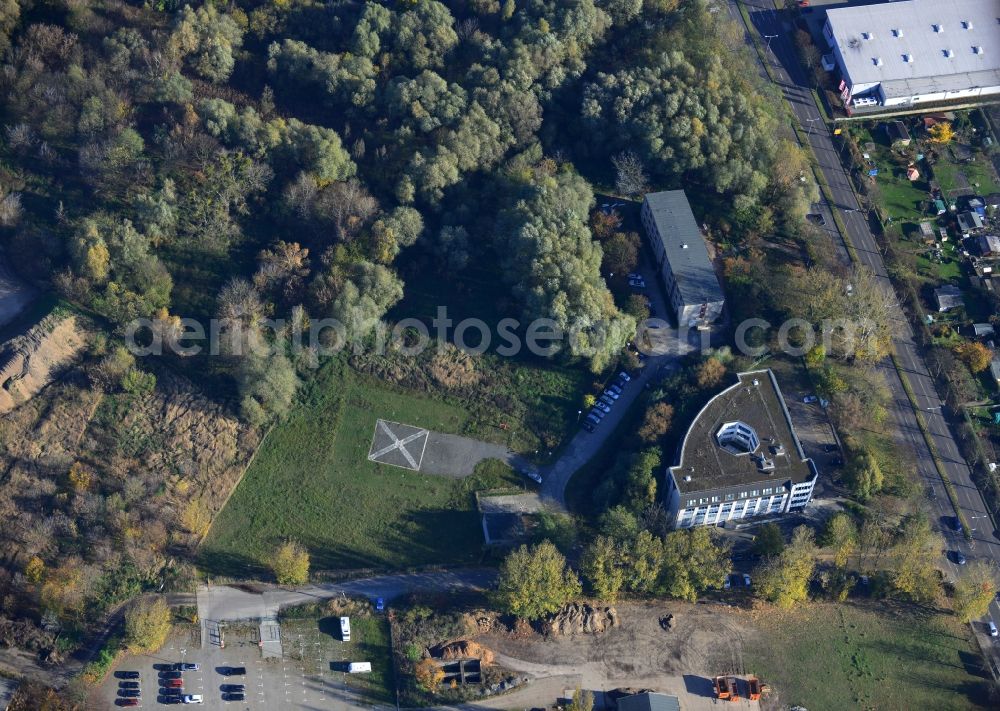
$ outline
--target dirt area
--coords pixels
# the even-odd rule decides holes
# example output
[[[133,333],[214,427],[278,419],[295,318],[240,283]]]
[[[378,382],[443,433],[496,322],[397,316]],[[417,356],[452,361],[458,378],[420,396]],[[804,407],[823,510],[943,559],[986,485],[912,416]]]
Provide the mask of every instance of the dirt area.
[[[738,616],[715,604],[694,605],[672,601],[656,604],[625,603],[617,606],[619,624],[600,634],[545,637],[535,633],[525,636],[493,632],[477,636],[476,641],[495,652],[501,664],[515,670],[530,672],[538,676],[578,673],[597,687],[601,684],[612,686],[618,681],[636,682],[646,680],[653,686],[660,677],[690,675],[706,677],[723,673],[744,674],[743,641],[753,631],[741,622]],[[664,630],[660,620],[670,614],[674,615],[672,628]]]
[[[6,413],[35,396],[63,370],[79,359],[87,341],[87,335],[74,316],[52,314],[43,319],[24,334],[16,337],[0,346],[0,413]],[[3,299],[0,295],[0,323],[3,323]],[[0,290],[2,290],[2,276],[0,276]]]

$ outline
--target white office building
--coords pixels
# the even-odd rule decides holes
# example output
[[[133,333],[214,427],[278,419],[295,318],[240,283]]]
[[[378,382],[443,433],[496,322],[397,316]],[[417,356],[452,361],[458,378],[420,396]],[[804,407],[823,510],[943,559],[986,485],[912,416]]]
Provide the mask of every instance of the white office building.
[[[802,510],[811,500],[818,474],[813,461],[805,456],[773,373],[769,370],[739,373],[737,382],[712,398],[698,414],[685,436],[678,463],[668,469],[666,477],[666,506],[675,528],[720,524],[728,521]]]

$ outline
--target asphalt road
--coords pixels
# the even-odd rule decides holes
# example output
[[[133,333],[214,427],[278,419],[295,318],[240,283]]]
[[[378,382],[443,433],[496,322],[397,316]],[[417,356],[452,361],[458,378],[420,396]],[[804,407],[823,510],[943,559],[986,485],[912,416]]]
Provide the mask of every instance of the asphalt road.
[[[982,497],[972,481],[970,467],[961,456],[952,432],[941,412],[942,401],[936,392],[932,378],[914,340],[912,328],[901,307],[897,307],[894,347],[899,363],[911,385],[938,452],[955,487],[961,510],[973,531],[973,540],[969,542],[945,525],[946,517],[953,516],[954,511],[918,426],[915,413],[896,370],[888,358],[879,366],[893,394],[892,412],[898,445],[915,454],[917,470],[929,494],[929,506],[944,537],[948,551],[961,550],[969,561],[979,558],[1000,561],[1000,549]],[[786,12],[777,12],[769,0],[748,0],[744,3],[754,26],[761,36],[771,35],[767,59],[780,89],[803,127],[821,170],[831,190],[833,201],[826,209],[839,212],[847,229],[847,237],[855,247],[860,261],[892,290],[882,255],[852,189],[849,176],[841,164],[830,132],[812,98],[806,73],[798,62],[792,39],[793,29],[791,16]],[[946,557],[941,565],[952,579],[959,573],[959,567]],[[729,0],[729,13],[742,25],[742,19],[735,0]],[[1000,607],[995,607],[996,620],[1000,621]]]

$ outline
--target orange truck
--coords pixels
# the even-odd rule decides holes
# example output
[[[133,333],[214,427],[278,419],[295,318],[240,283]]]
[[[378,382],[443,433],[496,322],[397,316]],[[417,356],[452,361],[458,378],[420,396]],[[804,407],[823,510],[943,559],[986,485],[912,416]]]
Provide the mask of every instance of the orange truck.
[[[734,676],[730,676],[725,679],[727,680],[730,692],[729,701],[736,701],[740,698],[739,693],[738,679]]]
[[[723,700],[730,699],[733,695],[735,686],[730,684],[730,678],[722,676],[718,676],[713,679],[716,697]]]
[[[750,701],[758,701],[761,697],[762,685],[756,676],[752,676],[748,677],[749,697]]]

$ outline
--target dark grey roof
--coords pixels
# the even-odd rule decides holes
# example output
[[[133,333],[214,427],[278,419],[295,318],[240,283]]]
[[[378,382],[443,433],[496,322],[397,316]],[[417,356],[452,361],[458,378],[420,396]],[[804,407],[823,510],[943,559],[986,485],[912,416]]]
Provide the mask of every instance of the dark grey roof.
[[[787,487],[810,480],[816,474],[813,462],[804,455],[773,373],[768,369],[738,374],[738,382],[713,397],[698,414],[686,433],[677,465],[671,469],[682,497],[701,492],[734,493],[734,499],[740,499],[739,493],[755,486]],[[753,456],[746,454],[735,454],[722,448],[715,437],[724,423],[743,422],[754,430],[760,443],[756,451],[774,464],[772,469],[762,472]],[[780,445],[784,447],[784,454],[775,454],[771,448]]]
[[[683,189],[646,194],[645,198],[648,204],[664,247],[667,259],[684,303],[690,305],[724,301],[724,296],[699,228]]]
[[[646,692],[617,699],[618,711],[680,711],[680,705],[677,697],[659,693]]]

